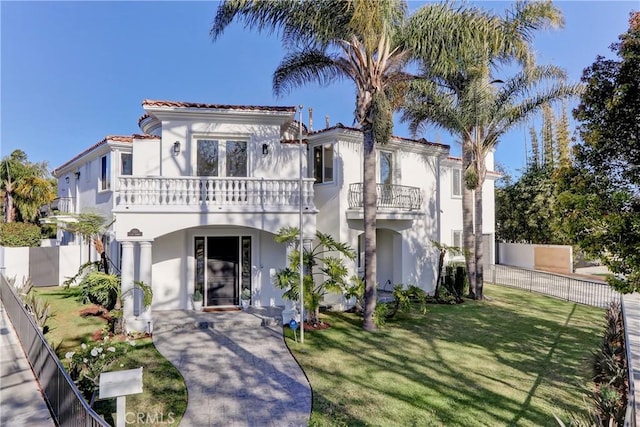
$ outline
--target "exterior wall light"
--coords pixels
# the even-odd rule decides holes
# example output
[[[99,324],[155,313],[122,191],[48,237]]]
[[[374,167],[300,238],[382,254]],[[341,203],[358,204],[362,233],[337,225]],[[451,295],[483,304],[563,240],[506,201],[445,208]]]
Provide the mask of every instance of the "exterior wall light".
[[[67,176],[65,177],[65,181],[68,185],[70,181],[70,180],[69,176]]]
[[[181,145],[179,141],[177,141],[173,143],[172,152],[174,156],[176,156],[180,154],[181,149]]]
[[[80,176],[80,171],[76,171],[74,174],[76,180],[78,180]]]
[[[268,155],[269,149],[269,145],[265,143],[263,144],[262,145],[262,154],[264,155]]]

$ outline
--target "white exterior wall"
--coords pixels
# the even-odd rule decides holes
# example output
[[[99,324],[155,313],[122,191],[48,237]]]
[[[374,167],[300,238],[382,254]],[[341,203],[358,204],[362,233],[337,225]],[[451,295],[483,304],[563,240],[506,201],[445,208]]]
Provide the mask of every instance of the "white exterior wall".
[[[298,144],[280,144],[280,126],[264,124],[246,124],[234,122],[225,122],[185,121],[172,120],[163,122],[162,131],[162,141],[152,140],[155,145],[139,151],[144,160],[138,160],[137,146],[141,143],[148,144],[149,140],[134,141],[134,175],[147,175],[139,174],[135,166],[140,162],[146,161],[151,175],[160,175],[168,177],[177,176],[197,176],[197,139],[222,139],[247,140],[248,176],[255,177],[293,179],[299,177]],[[173,144],[179,141],[181,149],[178,155],[173,154]],[[262,144],[267,144],[269,154],[262,155]],[[158,164],[145,159],[152,156],[159,158]]]
[[[133,141],[132,146],[132,174],[135,176],[161,176],[160,157],[160,151],[163,143],[157,139],[138,139]]]
[[[391,219],[397,211],[390,213],[379,212],[377,222],[377,246],[378,250],[377,281],[381,287],[389,280],[392,284],[418,285],[431,292],[435,285],[436,255],[429,242],[438,239],[439,208],[437,175],[439,160],[432,147],[401,141],[386,145],[383,150],[393,152],[393,184],[421,188],[424,200],[421,212],[404,213],[397,219]],[[348,197],[350,184],[362,182],[362,133],[347,130],[331,130],[309,138],[309,147],[338,140],[334,148],[334,182],[314,185],[316,205],[319,211],[316,224],[319,231],[330,233],[339,240],[347,243],[357,250],[358,246],[358,236],[363,233],[363,219],[359,218],[348,218],[349,201]],[[344,302],[341,297],[333,295],[325,298],[325,303],[339,308]],[[350,274],[364,274],[354,263],[349,262]],[[312,161],[310,149],[309,161]]]
[[[275,242],[273,234],[253,229],[237,227],[202,227],[204,228],[177,231],[155,239],[152,245],[153,266],[152,271],[152,284],[154,293],[153,304],[153,310],[161,310],[192,309],[190,296],[194,293],[195,275],[194,239],[197,236],[250,236],[252,244],[251,265],[253,300],[253,304],[257,306],[264,306],[283,305],[282,291],[274,287],[272,280],[276,271],[286,266],[286,246]]]
[[[453,195],[453,168],[461,170],[461,163],[454,162],[448,159],[443,161],[440,170],[440,179],[441,193],[440,198],[441,220],[440,242],[450,246],[453,246],[453,231],[462,231],[463,227],[462,202],[462,197]]]
[[[273,234],[265,232],[257,232],[257,241],[252,241],[254,248],[258,249],[257,253],[258,259],[254,256],[252,268],[254,272],[252,279],[253,281],[253,288],[254,304],[261,306],[272,306],[276,305],[280,306],[284,305],[284,301],[282,297],[283,290],[277,289],[273,283],[274,277],[277,271],[286,267],[287,263],[286,245],[275,242]]]

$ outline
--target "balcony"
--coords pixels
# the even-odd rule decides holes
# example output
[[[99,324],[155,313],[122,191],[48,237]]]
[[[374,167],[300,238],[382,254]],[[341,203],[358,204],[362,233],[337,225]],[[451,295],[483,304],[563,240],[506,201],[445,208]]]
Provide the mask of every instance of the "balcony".
[[[59,197],[55,199],[50,205],[46,207],[45,211],[47,216],[56,215],[60,213],[75,213],[75,199],[70,197]]]
[[[417,187],[413,187],[389,184],[376,184],[376,191],[377,197],[376,206],[379,211],[383,210],[388,212],[421,213],[423,198],[422,190]],[[354,210],[362,209],[363,205],[363,183],[352,183],[349,187],[348,199],[349,205],[349,209]]]
[[[301,202],[304,210],[315,210],[313,199],[313,179],[303,179],[302,195],[300,195],[298,179],[277,179],[225,177],[143,177],[125,176],[119,177],[115,200],[116,208],[122,208],[131,211],[171,211],[176,212],[203,211],[285,212],[298,210]]]

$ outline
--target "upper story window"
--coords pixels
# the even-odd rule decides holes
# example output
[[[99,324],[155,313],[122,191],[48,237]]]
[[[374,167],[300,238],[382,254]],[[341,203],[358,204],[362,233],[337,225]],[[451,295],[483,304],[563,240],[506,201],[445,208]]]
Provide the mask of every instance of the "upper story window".
[[[247,152],[247,141],[198,139],[197,142],[197,176],[248,177]]]
[[[110,156],[106,155],[101,157],[100,162],[101,166],[100,181],[100,190],[110,190]]]
[[[456,230],[452,231],[452,246],[458,248],[462,248],[463,246],[463,234],[461,230]]]
[[[121,175],[125,176],[126,175],[130,176],[131,174],[132,176],[132,154],[130,153],[121,153]]]
[[[393,180],[393,155],[391,152],[381,151],[379,153],[378,176],[378,183],[388,185],[392,184]]]
[[[316,183],[325,183],[334,181],[334,167],[333,163],[334,155],[332,143],[313,147],[313,172]]]
[[[461,169],[454,168],[453,170],[452,168],[452,189],[451,191],[452,197],[461,197],[462,195],[462,173]]]

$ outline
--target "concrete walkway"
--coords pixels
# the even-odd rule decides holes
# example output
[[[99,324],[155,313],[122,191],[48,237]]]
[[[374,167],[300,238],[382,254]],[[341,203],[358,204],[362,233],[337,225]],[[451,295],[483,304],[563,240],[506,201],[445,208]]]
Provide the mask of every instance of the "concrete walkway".
[[[188,404],[181,426],[252,426],[295,427],[307,425],[311,408],[311,389],[303,372],[285,345],[282,334],[280,310],[262,310],[250,309],[246,312],[201,313],[190,311],[176,311],[156,312],[153,340],[157,348],[182,374],[186,382],[188,393]]]
[[[0,301],[0,426],[23,427],[54,427],[54,423],[41,391],[38,383],[28,362],[13,326]]]

